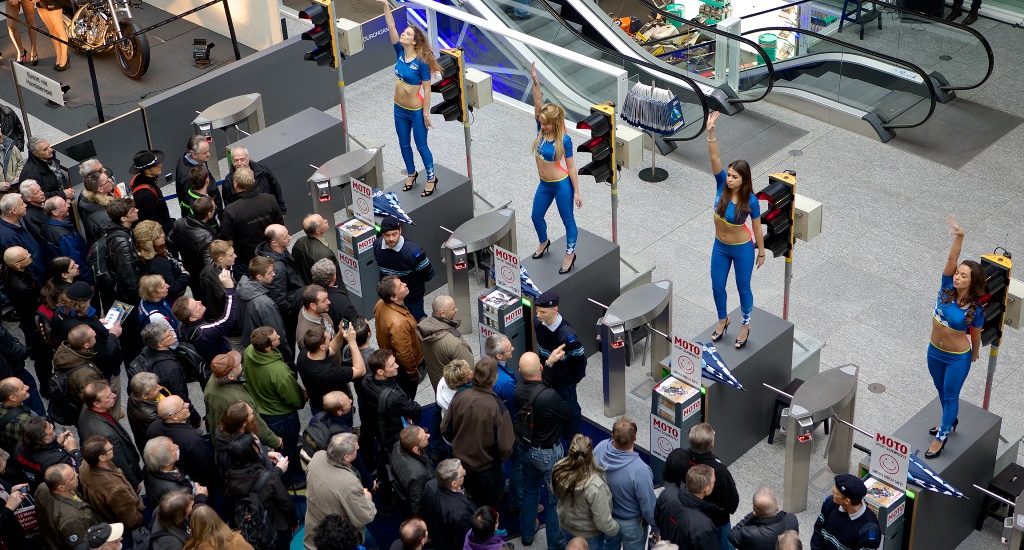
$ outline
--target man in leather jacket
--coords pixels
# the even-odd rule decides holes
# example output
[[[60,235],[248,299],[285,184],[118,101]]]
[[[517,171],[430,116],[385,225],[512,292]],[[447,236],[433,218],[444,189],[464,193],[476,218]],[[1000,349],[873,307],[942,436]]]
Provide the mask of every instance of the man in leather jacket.
[[[70,201],[74,195],[67,169],[61,166],[49,141],[39,137],[33,137],[28,140],[29,154],[18,180],[22,181],[29,179],[37,181],[42,188],[47,198],[62,194]]]
[[[168,238],[173,244],[173,248],[180,253],[183,266],[192,275],[189,283],[194,295],[199,295],[199,277],[204,267],[212,262],[209,257],[208,246],[216,238],[214,230],[209,224],[213,219],[215,214],[214,201],[209,197],[202,197],[195,202],[193,210],[197,218],[183,217],[175,220]]]
[[[251,159],[248,150],[243,147],[237,147],[231,150],[231,168],[225,180],[223,191],[225,204],[229,204],[235,201],[243,191],[235,189],[230,182],[234,182],[233,175],[237,169],[247,167],[253,172],[255,183],[254,188],[257,193],[264,193],[272,195],[275,199],[282,213],[286,213],[287,209],[279,183],[268,167]]]

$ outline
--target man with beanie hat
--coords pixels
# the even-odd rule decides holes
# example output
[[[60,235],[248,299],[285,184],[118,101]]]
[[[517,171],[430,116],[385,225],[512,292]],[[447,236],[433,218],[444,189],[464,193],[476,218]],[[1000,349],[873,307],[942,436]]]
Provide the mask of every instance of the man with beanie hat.
[[[405,299],[405,304],[417,322],[426,316],[424,308],[425,283],[434,278],[434,271],[429,259],[419,245],[405,239],[402,235],[401,223],[396,218],[389,216],[382,219],[380,237],[374,242],[374,256],[379,266],[381,280],[388,275],[398,276],[409,288],[409,294]]]
[[[559,312],[559,295],[549,291],[541,294],[534,302],[536,313],[534,325],[538,353],[544,366],[543,371],[543,380],[573,407],[574,413],[570,434],[575,433],[581,414],[577,393],[577,384],[584,378],[587,362],[583,345],[571,324],[562,318]],[[548,360],[561,345],[564,355],[550,366]]]
[[[867,491],[865,484],[859,477],[849,474],[840,474],[835,477],[831,494],[825,497],[820,513],[815,523],[810,549],[818,550],[878,549],[882,541],[879,524],[876,516],[863,501]]]
[[[134,174],[130,181],[130,187],[135,204],[139,211],[139,219],[156,221],[162,226],[165,235],[170,234],[172,227],[172,221],[160,185],[159,179],[162,173],[162,164],[164,156],[162,152],[144,150],[135,154],[130,172]]]
[[[221,418],[225,410],[235,402],[242,401],[246,402],[253,410],[257,410],[256,402],[249,393],[246,388],[241,354],[237,351],[231,351],[215,357],[211,363],[211,370],[212,376],[204,390],[204,400],[206,407],[206,423],[208,432],[214,434],[218,431]],[[257,434],[262,442],[271,447],[277,449],[281,449],[282,441],[268,426],[261,416],[257,414],[253,416],[258,428]]]

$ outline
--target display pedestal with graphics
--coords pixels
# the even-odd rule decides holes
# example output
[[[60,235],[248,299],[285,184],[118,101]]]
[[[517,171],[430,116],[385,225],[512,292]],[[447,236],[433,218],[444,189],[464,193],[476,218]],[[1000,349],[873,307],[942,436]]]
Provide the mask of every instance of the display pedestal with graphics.
[[[469,277],[470,265],[470,255],[497,245],[510,252],[516,249],[515,222],[515,211],[510,208],[501,208],[477,216],[458,226],[443,245],[446,258],[444,269],[447,275],[448,293],[455,301],[458,310],[455,317],[461,321],[460,332],[465,335],[473,332],[471,317],[472,308]],[[520,285],[519,271],[510,274],[517,289]],[[441,265],[434,268],[439,270]]]

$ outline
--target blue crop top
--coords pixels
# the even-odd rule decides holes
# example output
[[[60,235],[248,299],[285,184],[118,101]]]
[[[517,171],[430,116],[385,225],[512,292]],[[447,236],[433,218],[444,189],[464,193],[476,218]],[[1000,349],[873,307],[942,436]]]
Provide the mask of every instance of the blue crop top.
[[[406,62],[404,48],[400,43],[393,44],[397,57],[395,68],[395,74],[401,82],[411,85],[419,85],[425,81],[430,81],[431,78],[429,65],[425,62],[417,57],[410,62]]]
[[[735,205],[731,201],[726,205],[725,216],[719,218],[727,223],[734,225],[740,225],[746,222],[746,216],[739,218]],[[724,169],[715,175],[716,183],[716,193],[713,208],[716,207],[726,186],[727,173]],[[748,200],[750,217],[758,219],[761,215],[759,202],[755,195],[751,193]]]
[[[555,162],[556,149],[554,141],[547,141],[542,135],[538,145],[537,152],[543,160],[550,162]],[[563,146],[565,158],[573,158],[573,147],[571,138],[566,132],[563,136]],[[540,124],[538,120],[537,125],[537,131],[540,132]]]
[[[942,275],[940,288],[938,294],[934,311],[934,319],[944,326],[959,331],[968,332],[968,327],[966,320],[966,314],[968,310],[959,306],[956,300],[949,302],[943,303],[944,294],[947,289],[953,289],[953,277],[950,275]],[[974,328],[982,328],[984,324],[984,314],[981,306],[975,306],[974,316],[970,326]]]

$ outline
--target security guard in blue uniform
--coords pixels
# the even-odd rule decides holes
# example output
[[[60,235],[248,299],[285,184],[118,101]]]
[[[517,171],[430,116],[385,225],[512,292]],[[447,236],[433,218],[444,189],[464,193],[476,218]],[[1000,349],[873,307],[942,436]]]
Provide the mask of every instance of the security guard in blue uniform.
[[[417,322],[426,316],[424,309],[425,283],[433,278],[435,273],[429,259],[419,245],[402,237],[401,224],[396,218],[389,216],[383,219],[381,223],[380,236],[374,244],[374,255],[380,270],[380,280],[389,275],[395,275],[409,287],[409,293],[403,302]]]
[[[835,477],[831,495],[825,498],[819,515],[815,524],[811,544],[811,550],[855,550],[878,549],[882,541],[880,526],[876,516],[863,500],[867,493],[866,486],[859,477],[849,474],[840,474]]]
[[[542,294],[534,301],[536,316],[534,325],[538,354],[544,364],[543,381],[558,393],[573,408],[572,430],[570,434],[576,433],[581,413],[577,395],[577,384],[584,378],[587,363],[583,345],[571,324],[563,319],[559,312],[559,295],[550,291]],[[563,345],[564,356],[552,365],[547,364],[554,350]]]

